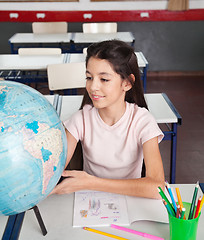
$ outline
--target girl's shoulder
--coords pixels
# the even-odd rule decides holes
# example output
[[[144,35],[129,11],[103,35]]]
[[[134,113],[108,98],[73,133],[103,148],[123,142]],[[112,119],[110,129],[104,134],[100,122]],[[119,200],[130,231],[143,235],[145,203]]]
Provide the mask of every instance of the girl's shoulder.
[[[137,104],[133,103],[126,102],[126,106],[128,110],[128,111],[133,112],[135,113],[133,114],[139,114],[137,115],[142,114],[147,114],[148,116],[149,112],[148,109],[147,109],[144,107],[139,107]]]
[[[129,114],[131,114],[133,118],[134,119],[138,121],[138,120],[142,120],[143,121],[144,119],[149,120],[154,120],[154,119],[153,115],[149,112],[149,110],[144,107],[140,107],[136,104],[132,103],[127,103]]]

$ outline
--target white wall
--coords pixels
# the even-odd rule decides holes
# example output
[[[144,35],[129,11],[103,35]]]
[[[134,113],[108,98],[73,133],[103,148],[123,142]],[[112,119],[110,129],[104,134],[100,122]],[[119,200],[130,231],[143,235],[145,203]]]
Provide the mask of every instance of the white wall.
[[[163,10],[167,9],[167,6],[168,0],[146,1],[120,1],[106,2],[108,1],[102,2],[92,2],[89,0],[79,0],[79,2],[39,2],[30,2],[32,1],[26,2],[20,2],[13,0],[11,2],[5,0],[3,0],[7,2],[1,2],[0,0],[0,10],[25,10],[32,11],[39,10],[58,11],[89,10]],[[200,9],[204,8],[204,0],[190,0],[189,4],[189,8],[192,9]]]

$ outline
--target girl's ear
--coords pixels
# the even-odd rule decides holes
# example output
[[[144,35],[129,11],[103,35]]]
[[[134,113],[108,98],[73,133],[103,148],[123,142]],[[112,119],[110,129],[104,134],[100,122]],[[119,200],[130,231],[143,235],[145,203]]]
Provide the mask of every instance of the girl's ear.
[[[124,89],[125,91],[129,91],[132,87],[133,83],[134,85],[135,80],[135,76],[132,74],[130,74],[128,78],[129,79],[127,79],[123,81],[124,85]]]

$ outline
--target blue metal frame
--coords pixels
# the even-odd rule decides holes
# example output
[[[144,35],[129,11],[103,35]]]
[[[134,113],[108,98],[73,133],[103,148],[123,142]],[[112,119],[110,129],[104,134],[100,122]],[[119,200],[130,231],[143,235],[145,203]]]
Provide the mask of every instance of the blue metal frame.
[[[47,73],[46,71],[30,70],[0,70],[0,77],[4,78],[6,80],[14,81],[22,83],[43,83],[43,82],[47,83],[48,81],[47,77]]]
[[[144,93],[146,92],[147,86],[147,75],[148,65],[147,63],[145,67],[143,67],[143,73],[141,77],[143,85]]]
[[[12,55],[13,54],[18,54],[18,49],[21,48],[53,48],[60,48],[62,49],[62,53],[74,53],[74,49],[73,42],[71,39],[71,41],[66,43],[62,42],[56,43],[17,43],[11,43],[9,40],[9,43]]]
[[[174,184],[175,183],[176,173],[176,161],[177,143],[177,126],[182,124],[182,118],[181,116],[176,109],[165,93],[162,93],[163,96],[166,101],[171,109],[173,111],[177,118],[178,123],[172,123],[172,127],[170,131],[164,131],[164,139],[162,140],[171,140],[171,154],[170,159],[171,157],[170,172],[170,183]]]
[[[199,183],[201,189],[204,194],[204,183]]]

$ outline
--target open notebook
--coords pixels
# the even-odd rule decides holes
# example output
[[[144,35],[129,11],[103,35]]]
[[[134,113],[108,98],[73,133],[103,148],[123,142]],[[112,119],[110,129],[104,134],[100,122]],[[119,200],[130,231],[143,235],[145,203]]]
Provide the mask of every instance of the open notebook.
[[[134,221],[143,220],[147,220],[168,223],[168,217],[167,212],[161,200],[147,199],[143,198],[133,197],[110,193],[105,192],[89,191],[79,191],[75,193],[74,208],[73,227],[81,227],[85,226],[89,227],[98,226],[110,226],[110,224],[129,225]]]

